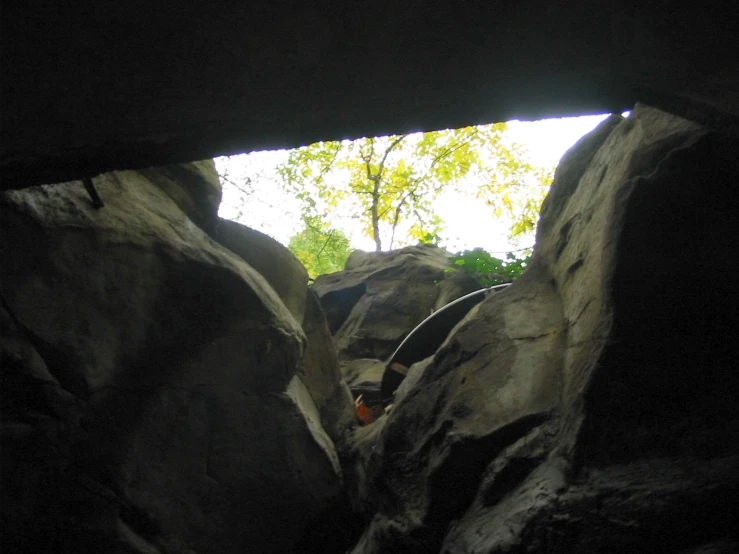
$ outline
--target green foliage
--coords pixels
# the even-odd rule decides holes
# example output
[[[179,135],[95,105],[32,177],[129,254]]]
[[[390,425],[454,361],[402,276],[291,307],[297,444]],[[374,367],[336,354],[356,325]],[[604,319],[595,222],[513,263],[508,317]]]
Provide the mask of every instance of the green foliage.
[[[493,213],[498,217],[505,215],[512,216],[513,220],[510,230],[510,237],[532,233],[536,227],[542,203],[548,192],[553,180],[554,168],[537,168],[524,161],[526,157],[524,149],[517,145],[513,145],[510,150],[501,153],[502,157],[493,171],[488,182],[479,188],[478,197],[482,199],[493,208]]]
[[[329,224],[319,218],[305,219],[305,226],[303,230],[291,238],[288,245],[289,250],[301,261],[308,271],[309,277],[314,280],[318,275],[333,273],[344,269],[345,262],[352,250],[349,238],[340,230],[331,228]]]
[[[466,250],[449,257],[449,261],[454,267],[447,270],[448,272],[457,271],[462,271],[475,277],[484,285],[489,286],[512,282],[522,274],[531,259],[531,250],[527,249],[518,252],[507,252],[505,260],[493,256],[482,248],[476,248],[472,250]]]
[[[427,232],[427,233],[419,238],[418,243],[425,245],[434,245],[439,246],[441,242],[441,238],[438,234],[434,233]]]
[[[543,194],[526,195],[526,188],[536,177],[536,169],[524,161],[524,153],[520,147],[507,145],[503,139],[506,124],[499,124],[423,133],[359,139],[354,141],[322,142],[294,150],[278,170],[284,189],[301,200],[304,218],[343,215],[359,218],[365,235],[375,240],[376,249],[432,239],[441,233],[443,222],[432,211],[433,202],[445,188],[454,187],[460,191],[470,182],[484,183],[477,193],[499,213],[517,214],[517,210],[524,210],[523,220],[516,215],[516,232],[524,232],[534,226]],[[539,188],[545,193],[548,185]]]

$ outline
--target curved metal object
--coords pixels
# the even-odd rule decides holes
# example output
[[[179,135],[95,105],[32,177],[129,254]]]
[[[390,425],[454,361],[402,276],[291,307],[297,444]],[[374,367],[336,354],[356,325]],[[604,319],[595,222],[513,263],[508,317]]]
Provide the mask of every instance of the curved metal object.
[[[411,365],[426,358],[434,353],[444,341],[450,332],[467,314],[473,307],[484,300],[490,294],[508,287],[509,283],[484,288],[461,297],[444,306],[432,314],[412,330],[401,343],[388,360],[381,384],[381,397],[384,405],[391,403],[393,394],[405,377]]]

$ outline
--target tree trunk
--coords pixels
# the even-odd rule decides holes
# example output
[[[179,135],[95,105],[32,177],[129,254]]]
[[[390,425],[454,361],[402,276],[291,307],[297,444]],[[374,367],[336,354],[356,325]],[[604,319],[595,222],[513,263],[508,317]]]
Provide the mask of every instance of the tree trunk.
[[[372,222],[373,236],[375,243],[377,252],[382,251],[382,246],[380,234],[378,209],[379,199],[379,178],[373,178],[373,194],[371,210]]]

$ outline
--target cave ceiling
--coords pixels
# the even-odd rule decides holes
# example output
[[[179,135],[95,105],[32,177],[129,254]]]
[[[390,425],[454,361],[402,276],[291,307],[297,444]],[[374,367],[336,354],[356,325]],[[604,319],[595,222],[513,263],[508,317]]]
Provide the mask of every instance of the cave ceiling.
[[[32,0],[2,7],[2,142],[0,162],[2,189],[90,176],[113,169],[136,168],[261,149],[298,146],[316,141],[503,121],[619,111],[640,100],[683,115],[737,127],[739,87],[738,57],[733,48],[737,20],[734,2],[711,0],[697,6],[623,0],[600,4],[582,0],[553,3],[549,1],[333,1],[175,2],[170,0],[60,5]]]

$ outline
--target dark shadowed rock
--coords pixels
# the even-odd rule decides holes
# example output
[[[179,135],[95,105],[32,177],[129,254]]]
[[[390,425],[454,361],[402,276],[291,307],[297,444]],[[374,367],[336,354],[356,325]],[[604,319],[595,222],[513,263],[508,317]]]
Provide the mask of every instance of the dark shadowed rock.
[[[407,396],[409,392],[413,390],[421,378],[424,372],[433,359],[433,355],[421,361],[415,363],[409,368],[405,377],[395,392],[393,398],[393,402],[398,405]]]
[[[310,288],[307,292],[305,314],[303,320],[303,328],[307,341],[302,365],[298,368],[298,373],[308,389],[321,415],[324,428],[337,443],[343,443],[347,431],[356,424],[356,415],[351,392],[341,373],[334,343],[317,296]]]
[[[365,358],[361,358],[342,363],[341,369],[343,378],[345,379],[355,398],[363,394],[365,404],[372,406],[379,404],[381,400],[380,386],[386,367],[386,361]]]
[[[739,178],[738,141],[653,109],[639,105],[628,119],[613,116],[567,153],[556,173],[554,185],[542,211],[534,257],[526,273],[509,288],[472,309],[430,361],[417,366],[390,414],[356,438],[352,479],[357,483],[356,504],[364,509],[368,523],[353,552],[543,553],[728,551],[738,540],[732,524],[739,514],[739,417],[733,407],[739,390],[739,377],[736,373],[739,287],[739,214],[730,192]]]
[[[307,340],[303,361],[297,372],[309,391],[321,415],[322,423],[333,439],[338,440],[356,422],[351,395],[340,374],[335,348],[325,317],[315,293],[308,288],[308,275],[306,269],[290,251],[273,238],[236,222],[220,219],[212,233],[213,238],[240,257],[261,274],[271,286],[297,321],[301,324]]]
[[[367,464],[368,481],[381,492],[381,504],[400,511],[387,520],[381,508],[354,552],[372,552],[408,548],[424,551],[435,551],[443,538],[447,523],[462,515],[474,497],[482,472],[495,455],[549,419],[559,400],[560,388],[558,369],[564,335],[561,308],[551,284],[530,270],[523,278],[529,280],[529,287],[516,287],[497,294],[475,308],[425,370],[415,386],[393,408]],[[533,311],[542,315],[534,320],[527,316]]]
[[[2,397],[2,548],[8,552],[169,552],[287,552],[293,550],[312,525],[340,496],[340,471],[333,443],[321,425],[321,411],[341,390],[334,367],[323,380],[302,367],[306,348],[304,331],[266,280],[242,259],[214,242],[179,209],[178,204],[141,173],[123,172],[101,176],[94,181],[107,206],[95,211],[80,181],[4,193],[0,199],[0,257]]]
[[[408,333],[443,303],[447,303],[474,287],[467,279],[447,273],[449,252],[434,246],[421,245],[388,252],[371,253],[360,251],[353,252],[347,261],[345,271],[319,277],[312,286],[320,298],[336,343],[340,360],[350,360],[360,358],[387,359]]]
[[[279,242],[265,234],[233,221],[219,219],[212,236],[216,241],[239,256],[264,277],[284,303],[297,322],[302,324],[305,310],[308,278],[307,270],[293,254]]]

